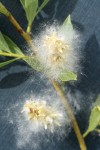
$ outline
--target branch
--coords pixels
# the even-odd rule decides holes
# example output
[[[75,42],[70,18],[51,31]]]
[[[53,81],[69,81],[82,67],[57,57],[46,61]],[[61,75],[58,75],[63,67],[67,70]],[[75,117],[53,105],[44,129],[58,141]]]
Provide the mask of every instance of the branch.
[[[0,1],[0,13],[4,14],[13,25],[15,28],[21,35],[26,41],[30,46],[30,47],[34,49],[34,45],[29,34],[25,32],[19,24],[12,15],[5,7]]]
[[[58,83],[52,80],[51,81],[51,82],[53,86],[61,98],[61,99],[68,114],[73,128],[79,143],[80,147],[81,150],[85,150],[87,149],[83,138],[79,128],[73,112],[71,109],[71,108],[64,94],[58,84]],[[0,12],[1,10],[1,4],[4,9],[5,9],[6,13],[1,12],[9,19],[9,20],[14,26],[16,29],[22,36],[24,38],[31,48],[36,49],[34,46],[30,36],[29,33],[28,33],[24,31],[17,22],[9,11],[0,3]],[[30,29],[27,29],[28,31],[29,32]]]
[[[78,124],[73,113],[73,111],[72,111],[67,99],[66,98],[60,87],[56,81],[52,80],[51,81],[51,82],[57,92],[61,98],[62,103],[63,103],[66,110],[70,119],[71,123],[77,138],[80,146],[81,150],[86,150],[87,149],[83,138],[79,128],[78,125]]]

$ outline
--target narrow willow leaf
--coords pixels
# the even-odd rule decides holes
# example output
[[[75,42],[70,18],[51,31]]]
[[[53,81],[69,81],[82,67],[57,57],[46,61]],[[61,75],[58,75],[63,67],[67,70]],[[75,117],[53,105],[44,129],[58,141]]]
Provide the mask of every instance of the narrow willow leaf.
[[[84,134],[83,137],[85,137],[99,125],[100,121],[100,106],[96,106],[98,107],[94,107],[91,112],[89,122],[89,126],[87,130]]]
[[[37,10],[36,15],[44,8],[49,1],[50,0],[44,0],[44,1],[38,9],[38,12]]]
[[[21,50],[9,37],[5,35],[3,35],[5,40],[8,45],[11,52],[17,54],[21,54],[22,55],[23,54]]]
[[[1,52],[5,52],[17,54],[21,54],[22,55],[23,54],[20,49],[9,37],[5,35],[0,32],[0,50]]]
[[[19,59],[20,58],[15,58],[8,61],[2,62],[0,64],[0,68],[1,68],[15,61]]]
[[[25,11],[28,22],[28,24],[30,24],[31,25],[33,21],[36,14],[36,13],[38,6],[38,0],[20,0],[21,3]]]
[[[8,45],[2,33],[0,31],[0,51],[4,51],[9,52],[10,50]]]
[[[61,81],[68,81],[73,80],[77,80],[77,75],[74,73],[70,71],[66,71],[62,72],[59,78]]]
[[[43,69],[39,62],[38,61],[38,60],[32,57],[28,58],[24,58],[23,60],[28,63],[28,65],[34,69],[34,70],[39,71],[43,71]]]
[[[70,14],[65,20],[62,25],[61,28],[61,30],[66,30],[67,27],[69,30],[73,30],[73,23],[72,25]]]

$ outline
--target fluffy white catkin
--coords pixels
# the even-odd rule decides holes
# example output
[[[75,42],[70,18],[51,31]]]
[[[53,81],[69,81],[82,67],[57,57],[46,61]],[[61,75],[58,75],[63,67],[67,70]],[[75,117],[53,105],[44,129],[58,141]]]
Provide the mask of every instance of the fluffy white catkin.
[[[16,139],[16,143],[19,149],[20,148],[27,147],[28,145],[35,150],[39,148],[41,144],[41,141],[45,146],[48,142],[52,144],[56,143],[53,140],[53,143],[49,142],[53,139],[54,135],[58,141],[64,138],[69,133],[70,129],[70,124],[69,119],[66,112],[63,107],[59,99],[52,91],[49,94],[46,90],[47,96],[44,91],[44,95],[36,96],[35,94],[28,97],[22,100],[22,98],[19,102],[19,103],[12,108],[11,107],[10,122],[12,122],[14,125],[14,132]],[[66,130],[67,128],[67,132],[66,134]],[[51,94],[52,92],[52,96]]]
[[[36,54],[38,58],[38,59],[44,68],[46,73],[47,73],[49,77],[54,79],[58,80],[59,76],[61,72],[66,70],[75,72],[76,74],[79,68],[79,46],[80,44],[79,39],[79,34],[73,29],[72,31],[68,26],[66,29],[62,29],[61,31],[61,27],[57,25],[53,25],[51,26],[47,26],[46,29],[41,32],[38,36],[34,38],[35,44],[36,48],[37,46]]]

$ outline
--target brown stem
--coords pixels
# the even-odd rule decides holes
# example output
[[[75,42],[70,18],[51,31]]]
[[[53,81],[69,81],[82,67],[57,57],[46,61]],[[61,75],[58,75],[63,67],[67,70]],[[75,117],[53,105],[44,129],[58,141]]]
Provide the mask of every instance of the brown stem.
[[[62,103],[63,103],[66,110],[70,119],[72,126],[77,137],[80,147],[81,150],[86,150],[87,149],[83,138],[79,128],[77,122],[73,113],[67,99],[66,98],[60,87],[56,81],[52,80],[51,81],[51,82],[57,92],[61,98]]]
[[[11,14],[10,12],[9,15],[10,16],[7,16],[10,22],[13,24],[15,28],[22,36],[27,42],[32,49],[33,49],[34,51],[35,47],[30,35],[23,30],[22,28],[14,18]],[[35,52],[34,53],[35,55]]]

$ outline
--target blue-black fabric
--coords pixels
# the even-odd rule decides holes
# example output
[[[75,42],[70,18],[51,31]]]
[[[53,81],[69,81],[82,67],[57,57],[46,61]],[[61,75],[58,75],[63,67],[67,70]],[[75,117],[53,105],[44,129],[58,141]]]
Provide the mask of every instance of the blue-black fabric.
[[[82,102],[85,108],[80,111],[76,114],[77,120],[82,133],[87,129],[89,116],[92,104],[100,92],[100,1],[98,0],[56,0],[51,0],[38,16],[35,20],[32,27],[32,36],[36,35],[40,30],[40,26],[44,23],[51,23],[56,20],[61,24],[70,13],[71,15],[72,22],[74,26],[81,34],[81,54],[83,55],[81,64],[82,70],[78,76],[78,81],[74,82],[70,82],[66,83],[67,90],[71,92],[75,96],[76,91],[80,91],[82,94],[81,104]],[[22,61],[18,61],[8,66],[0,69],[0,150],[19,150],[16,144],[16,140],[15,135],[13,131],[13,124],[9,124],[7,120],[8,112],[9,107],[15,103],[20,101],[20,97],[27,93],[31,94],[32,92],[37,94],[41,92],[41,89],[45,91],[47,85],[44,83],[48,80],[43,81],[40,77],[40,72],[39,74],[32,70],[27,64]],[[55,144],[50,143],[46,144],[41,144],[40,150],[50,149],[51,150],[78,150],[80,149],[75,135],[73,129],[66,138],[62,141],[56,141],[56,137],[51,140],[55,140]],[[23,52],[27,52],[27,45],[25,41],[15,29],[12,24],[8,21],[6,17],[0,14],[0,31],[7,35],[18,45],[19,45]],[[21,5],[20,0],[0,0],[13,15],[25,31],[27,26],[27,22],[24,11]],[[100,150],[100,137],[97,133],[93,133],[88,135],[85,140],[88,150]],[[21,148],[21,150],[33,150],[30,145],[24,148]],[[4,57],[0,57],[0,62],[6,60]]]

